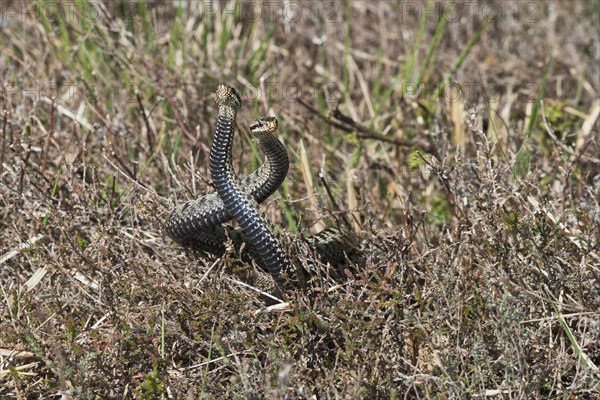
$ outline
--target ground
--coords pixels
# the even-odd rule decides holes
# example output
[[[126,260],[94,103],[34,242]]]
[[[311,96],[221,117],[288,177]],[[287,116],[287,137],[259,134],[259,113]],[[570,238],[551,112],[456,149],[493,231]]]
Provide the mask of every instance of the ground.
[[[600,398],[600,173],[600,3],[594,1],[430,2],[382,1],[109,2],[75,1],[25,3],[0,1],[0,398],[274,398],[589,399]],[[286,304],[270,307],[240,279],[244,268],[232,253],[220,258],[183,249],[165,235],[164,222],[174,205],[212,191],[207,157],[217,121],[213,91],[221,81],[237,88],[243,100],[233,152],[236,172],[246,176],[264,161],[247,129],[259,115],[279,118],[279,135],[293,162],[287,181],[261,208],[291,241],[334,225],[350,229],[381,250],[361,265],[347,265],[345,280],[317,280],[308,287],[290,288]]]

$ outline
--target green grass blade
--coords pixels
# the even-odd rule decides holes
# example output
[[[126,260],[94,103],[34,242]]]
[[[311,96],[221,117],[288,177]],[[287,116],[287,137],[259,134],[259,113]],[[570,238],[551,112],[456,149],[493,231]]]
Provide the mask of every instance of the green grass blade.
[[[555,314],[573,349],[575,353],[578,357],[579,362],[584,366],[591,367],[594,371],[598,372],[600,370],[598,368],[585,352],[584,353],[577,340],[574,336],[571,330],[567,324],[562,313],[558,309],[555,304],[552,304],[553,309]]]
[[[447,24],[448,18],[449,7],[446,7],[442,16],[437,26],[431,41],[427,52],[423,62],[419,70],[419,74],[416,83],[417,86],[428,81],[432,68],[433,61],[437,58],[439,45]]]
[[[540,108],[541,101],[543,98],[552,63],[552,56],[550,55],[547,59],[544,69],[542,80],[540,84],[536,101],[533,107],[532,114],[531,114],[525,137],[529,138],[537,126],[538,116]]]
[[[478,43],[482,33],[487,25],[484,25],[481,29],[476,32],[469,40],[466,46],[461,52],[453,64],[450,71],[446,76],[441,84],[437,87],[435,92],[434,99],[439,99],[442,93],[446,86],[454,76],[458,70],[459,70],[467,56],[470,54],[474,46]]]
[[[526,129],[523,142],[516,155],[513,167],[513,177],[517,179],[525,176],[530,171],[530,163],[532,152],[529,148],[531,135],[536,128],[541,101],[544,95],[546,85],[550,70],[553,57],[549,56],[546,62],[536,101],[533,107],[528,125]]]
[[[423,38],[427,22],[427,17],[432,2],[428,0],[425,5],[425,9],[413,47],[411,49],[410,54],[403,69],[401,70],[394,76],[390,85],[384,92],[375,108],[375,114],[379,114],[382,107],[397,89],[398,85],[402,85],[400,95],[398,96],[403,97],[410,88],[414,88],[414,82],[411,82],[411,79],[414,74],[414,69],[418,56],[419,48]]]
[[[50,216],[52,205],[52,200],[55,196],[57,192],[58,187],[58,183],[59,183],[62,171],[62,164],[58,167],[58,171],[54,181],[53,186],[50,197],[49,210],[45,213],[41,223],[43,227],[46,227],[48,221]]]

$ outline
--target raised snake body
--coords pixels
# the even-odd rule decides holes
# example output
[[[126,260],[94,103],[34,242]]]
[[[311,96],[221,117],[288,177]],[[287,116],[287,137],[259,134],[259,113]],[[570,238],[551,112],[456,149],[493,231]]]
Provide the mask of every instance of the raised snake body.
[[[237,249],[245,248],[245,255],[256,261],[258,265],[267,270],[273,279],[276,291],[286,284],[279,279],[282,272],[288,277],[294,270],[300,272],[302,268],[299,261],[291,256],[291,248],[257,205],[270,196],[279,186],[288,174],[289,161],[283,145],[270,134],[278,127],[275,118],[263,118],[256,121],[251,127],[252,134],[259,140],[259,145],[267,157],[267,161],[253,174],[241,181],[234,174],[232,163],[232,144],[237,113],[241,106],[241,101],[234,89],[222,83],[217,89],[216,96],[218,111],[216,132],[210,153],[210,168],[216,192],[178,206],[171,212],[166,227],[168,235],[181,244],[219,255],[224,254],[226,239],[231,239]],[[313,237],[305,240],[322,262],[338,263],[352,253],[358,254],[357,250],[346,247],[353,242],[352,235],[342,234],[336,229],[328,229]],[[242,232],[222,224],[232,218],[236,219]]]
[[[257,202],[261,203],[276,191],[287,176],[289,165],[289,161],[285,147],[272,134],[278,127],[277,119],[272,117],[264,117],[257,120],[250,127],[251,132],[258,140],[259,146],[266,156],[266,161],[253,173],[242,180],[240,187]],[[213,192],[175,207],[170,214],[166,226],[166,230],[169,236],[178,242],[185,243],[190,239],[198,241],[199,234],[232,219],[217,192]]]

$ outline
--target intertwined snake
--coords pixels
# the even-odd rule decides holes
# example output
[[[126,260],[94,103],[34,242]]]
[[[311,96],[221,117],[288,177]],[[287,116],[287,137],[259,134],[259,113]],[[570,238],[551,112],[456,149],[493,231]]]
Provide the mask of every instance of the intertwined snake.
[[[253,260],[271,275],[276,287],[285,286],[280,277],[283,271],[288,277],[292,272],[301,270],[300,262],[291,255],[290,246],[261,210],[258,204],[274,193],[286,177],[290,165],[284,146],[271,134],[277,129],[277,120],[273,118],[261,118],[251,125],[251,132],[259,141],[259,145],[267,158],[266,162],[255,172],[241,181],[235,175],[232,164],[232,145],[237,113],[241,106],[241,101],[234,89],[222,83],[216,90],[218,111],[216,132],[210,153],[210,168],[215,192],[177,206],[170,214],[166,227],[167,234],[178,243],[218,255],[224,254],[226,250],[226,242],[230,239],[237,249],[245,248],[244,254]],[[345,243],[352,241],[349,236],[340,234],[337,230],[329,229],[316,236],[306,240],[321,261],[335,263],[346,257]],[[242,232],[224,224],[231,219],[236,219]]]
[[[168,219],[166,229],[169,236],[179,243],[188,244],[192,241],[196,248],[218,254],[225,250],[220,237],[215,237],[215,228],[232,219],[217,192],[214,192],[174,207]],[[289,167],[289,162],[286,150],[283,146],[272,134],[278,127],[277,119],[272,117],[266,117],[257,119],[250,127],[251,133],[259,140],[259,146],[267,158],[265,163],[256,171],[245,178],[240,185],[246,193],[259,203],[261,203],[276,191],[286,177]]]

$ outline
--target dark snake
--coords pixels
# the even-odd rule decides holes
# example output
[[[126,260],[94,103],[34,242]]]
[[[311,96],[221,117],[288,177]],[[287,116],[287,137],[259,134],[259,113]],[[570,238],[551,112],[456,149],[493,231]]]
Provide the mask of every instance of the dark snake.
[[[259,146],[266,156],[267,160],[258,170],[241,181],[235,175],[232,163],[232,145],[237,114],[241,106],[241,101],[234,89],[222,83],[216,90],[216,98],[218,109],[216,132],[210,153],[210,168],[215,192],[177,206],[171,213],[167,221],[166,230],[169,236],[180,244],[218,255],[225,254],[225,244],[230,238],[237,249],[246,248],[246,255],[269,273],[277,287],[286,287],[280,278],[283,271],[288,277],[291,272],[300,270],[299,263],[290,253],[291,248],[261,210],[259,204],[275,192],[287,175],[289,162],[285,148],[272,134],[277,128],[276,118],[261,118],[251,125],[251,133],[259,140]],[[318,235],[304,240],[313,250],[319,260],[323,262],[337,263],[346,257],[351,251],[347,245],[353,241],[351,235],[343,234],[336,229],[327,229]],[[222,224],[232,219],[237,220],[241,231]]]
[[[253,136],[258,139],[259,148],[266,154],[266,161],[255,172],[243,179],[240,185],[247,194],[260,204],[274,193],[279,187],[286,177],[289,169],[289,160],[284,145],[271,134],[278,128],[277,118],[265,117],[257,120],[249,127]],[[166,231],[173,240],[182,244],[187,244],[190,240],[196,242],[205,240],[209,251],[214,239],[205,233],[211,233],[211,229],[233,219],[216,191],[176,206],[171,212],[166,225]]]

